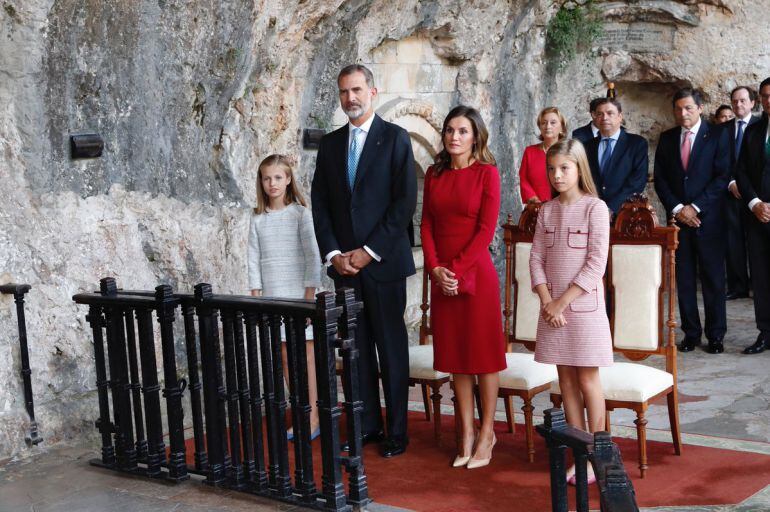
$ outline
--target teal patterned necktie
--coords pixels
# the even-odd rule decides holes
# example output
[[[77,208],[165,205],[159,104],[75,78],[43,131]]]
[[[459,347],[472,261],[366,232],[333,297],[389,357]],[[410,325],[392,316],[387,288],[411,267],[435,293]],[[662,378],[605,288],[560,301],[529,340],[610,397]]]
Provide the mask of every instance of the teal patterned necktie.
[[[768,157],[770,157],[770,136],[766,141],[765,148],[765,152]]]
[[[352,138],[348,152],[347,167],[347,175],[350,188],[352,189],[355,182],[357,168],[360,157],[361,156],[362,146],[359,141],[359,135],[364,131],[359,128],[353,128],[352,133]]]

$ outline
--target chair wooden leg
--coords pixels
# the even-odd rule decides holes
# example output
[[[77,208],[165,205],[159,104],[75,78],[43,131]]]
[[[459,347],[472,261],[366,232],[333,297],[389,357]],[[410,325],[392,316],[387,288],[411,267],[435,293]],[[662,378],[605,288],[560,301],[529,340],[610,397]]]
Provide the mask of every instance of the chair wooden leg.
[[[550,399],[552,403],[555,408],[561,408],[562,402],[562,398],[560,394],[556,394],[552,393],[550,395]]]
[[[434,437],[437,441],[440,440],[441,434],[441,400],[442,396],[440,392],[441,383],[433,383],[431,386],[432,392],[430,398],[432,399],[433,407],[434,429]]]
[[[674,447],[676,455],[681,455],[682,451],[682,443],[679,423],[678,402],[678,393],[676,387],[670,392],[667,397],[669,417]]]
[[[419,384],[421,387],[425,411],[426,421],[431,422],[431,405],[429,399],[428,389],[428,385],[424,383]]]
[[[505,408],[506,416],[508,427],[508,431],[513,434],[515,434],[515,428],[514,417],[512,409],[512,398],[509,394],[503,397]]]
[[[530,463],[534,462],[534,437],[533,414],[534,407],[532,405],[531,398],[524,398],[524,405],[521,407],[524,414],[525,424],[525,430],[528,454],[528,459]]]
[[[637,427],[637,432],[639,452],[639,465],[641,476],[641,478],[644,478],[648,467],[647,463],[646,444],[646,426],[648,422],[645,417],[645,410],[640,408],[637,412],[637,419],[633,421]]]
[[[605,414],[605,431],[609,433],[611,433],[611,411],[606,409]]]

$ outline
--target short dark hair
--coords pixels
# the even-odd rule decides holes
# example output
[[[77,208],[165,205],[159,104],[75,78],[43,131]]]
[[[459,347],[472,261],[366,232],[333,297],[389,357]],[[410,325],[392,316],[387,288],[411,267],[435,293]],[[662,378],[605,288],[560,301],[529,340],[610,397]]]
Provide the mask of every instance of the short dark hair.
[[[746,90],[751,101],[756,101],[757,93],[751,87],[743,85],[739,85],[732,89],[730,93],[730,100],[732,100],[734,94],[740,90]]]
[[[594,110],[595,111],[602,105],[606,104],[610,104],[614,105],[617,109],[619,113],[622,113],[622,107],[620,102],[614,98],[602,97],[604,98],[598,98],[595,100],[596,104]]]
[[[673,96],[672,103],[672,107],[675,107],[677,101],[686,98],[691,97],[696,104],[701,108],[703,104],[702,94],[696,89],[689,87],[685,87],[678,90]]]
[[[761,92],[761,89],[767,86],[770,86],[770,77],[769,77],[765,79],[760,83],[759,89]]]
[[[594,113],[598,107],[598,106],[602,101],[606,99],[605,97],[598,97],[591,100],[589,106],[589,111],[590,113]]]
[[[732,108],[730,105],[722,104],[716,110],[714,114],[715,117],[719,116],[722,111],[727,110],[731,110],[732,112]]]
[[[351,64],[344,67],[339,73],[337,79],[337,83],[344,76],[350,75],[354,73],[359,72],[365,76],[366,82],[369,88],[374,88],[374,81],[373,74],[370,69],[365,66],[361,64]]]

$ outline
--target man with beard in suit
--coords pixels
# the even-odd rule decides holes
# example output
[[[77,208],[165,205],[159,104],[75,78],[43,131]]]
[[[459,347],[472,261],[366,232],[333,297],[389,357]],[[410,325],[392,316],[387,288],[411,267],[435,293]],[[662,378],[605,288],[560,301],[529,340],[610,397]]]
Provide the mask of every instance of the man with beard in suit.
[[[377,94],[371,71],[363,65],[349,65],[340,71],[337,82],[341,107],[349,119],[347,125],[321,138],[311,192],[315,231],[321,254],[330,265],[328,273],[337,287],[353,287],[365,307],[357,319],[356,346],[360,353],[359,376],[363,404],[362,431],[364,443],[380,441],[381,456],[390,457],[404,453],[408,444],[407,429],[407,412],[409,369],[408,338],[403,316],[406,305],[406,278],[416,272],[407,230],[416,206],[417,186],[410,137],[404,129],[385,121],[374,113],[373,102]],[[384,437],[379,392],[378,374],[381,374],[386,406],[387,437]]]

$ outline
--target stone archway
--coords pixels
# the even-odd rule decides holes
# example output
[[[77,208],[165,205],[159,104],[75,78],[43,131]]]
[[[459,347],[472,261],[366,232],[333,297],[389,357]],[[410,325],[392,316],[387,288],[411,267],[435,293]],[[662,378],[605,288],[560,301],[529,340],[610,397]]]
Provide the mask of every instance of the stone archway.
[[[418,273],[407,280],[407,306],[404,317],[412,345],[418,341],[423,285],[422,270],[424,261],[419,234],[420,223],[422,215],[422,206],[425,174],[429,166],[433,164],[435,157],[441,148],[441,131],[443,118],[432,104],[421,100],[398,98],[383,104],[377,109],[377,113],[385,120],[401,126],[409,133],[413,150],[417,175],[418,194],[416,210],[412,221],[415,246],[412,251]]]
[[[436,155],[441,149],[441,131],[443,119],[436,111],[435,107],[430,103],[422,100],[398,98],[384,104],[377,109],[377,113],[385,120],[401,126],[409,133],[412,144],[418,181],[418,193],[417,206],[413,220],[415,245],[420,246],[419,228],[422,211],[423,188],[425,173],[429,166],[433,164]]]

